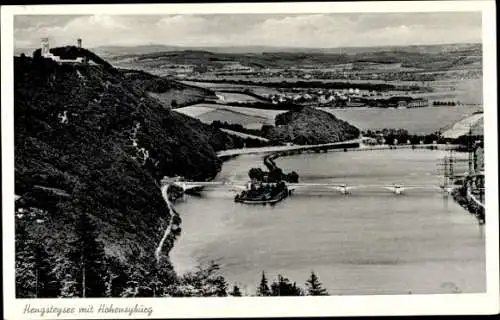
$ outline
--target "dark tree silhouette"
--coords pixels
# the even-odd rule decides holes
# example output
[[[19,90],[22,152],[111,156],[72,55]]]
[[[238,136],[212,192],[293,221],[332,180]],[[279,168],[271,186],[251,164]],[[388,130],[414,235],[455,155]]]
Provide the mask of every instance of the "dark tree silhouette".
[[[104,257],[104,248],[101,242],[97,241],[96,227],[86,212],[81,212],[77,218],[75,229],[75,236],[69,244],[70,251],[67,258],[69,259],[70,267],[72,271],[72,277],[67,279],[69,284],[69,282],[74,283],[74,286],[70,286],[71,295],[75,294],[81,297],[101,297],[105,295],[106,289],[105,283],[106,273]]]
[[[238,286],[236,285],[234,285],[232,292],[231,291],[230,295],[236,297],[241,297],[242,295],[242,294]]]
[[[173,99],[171,102],[171,107],[174,109],[178,107],[178,103],[177,100]]]
[[[43,240],[38,238],[33,230],[26,230],[25,221],[16,221],[16,297],[33,297],[37,298],[56,297],[58,293],[57,282],[51,272],[49,256],[46,251]]]
[[[248,173],[250,179],[254,179],[258,181],[262,181],[264,175],[264,171],[260,168],[251,168]]]
[[[322,287],[322,285],[317,275],[312,270],[310,278],[306,281],[307,295],[316,296],[328,295],[328,293],[326,289]]]
[[[286,181],[290,183],[298,183],[299,179],[299,175],[295,171],[291,171],[293,172],[288,173],[286,177]]]
[[[273,282],[271,285],[271,295],[274,296],[299,296],[303,295],[303,294],[302,290],[298,287],[297,286],[295,282],[291,284],[290,280],[280,275],[278,275],[278,280]]]
[[[263,270],[261,280],[257,291],[257,295],[260,296],[270,296],[271,294],[268,284],[268,281],[265,275],[264,271]]]
[[[269,180],[272,182],[276,182],[281,181],[284,175],[282,169],[278,168],[275,168],[275,169],[269,172]]]

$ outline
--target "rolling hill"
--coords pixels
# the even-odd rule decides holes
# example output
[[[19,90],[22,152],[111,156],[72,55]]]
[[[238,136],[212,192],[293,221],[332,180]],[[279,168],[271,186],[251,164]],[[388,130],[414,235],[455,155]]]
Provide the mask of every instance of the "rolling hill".
[[[128,76],[91,52],[73,47],[53,48],[54,53],[63,53],[68,56],[86,56],[93,64],[59,64],[35,54],[34,58],[16,57],[14,63],[15,169],[16,221],[16,297],[48,297],[85,296],[153,296],[152,283],[161,283],[163,287],[176,281],[175,273],[168,259],[168,253],[179,230],[180,218],[168,209],[161,195],[159,181],[163,176],[179,175],[198,180],[208,179],[216,175],[222,165],[215,151],[238,146],[235,139],[223,132],[184,115],[171,111],[152,98],[141,86],[133,84]],[[159,248],[161,261],[156,261],[154,251]],[[162,247],[158,245],[166,234],[168,239]]]

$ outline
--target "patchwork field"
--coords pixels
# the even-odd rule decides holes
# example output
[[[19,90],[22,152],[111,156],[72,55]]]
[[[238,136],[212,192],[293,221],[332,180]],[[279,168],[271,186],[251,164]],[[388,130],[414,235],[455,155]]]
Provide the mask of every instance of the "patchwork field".
[[[243,90],[248,89],[252,91],[253,93],[264,96],[271,95],[279,93],[279,92],[276,88],[272,88],[263,86],[253,86],[236,84],[226,83],[219,83],[196,81],[179,81],[182,83],[189,85],[197,86],[198,87],[211,89],[216,91],[219,90]]]
[[[184,84],[200,87],[203,88],[207,88],[216,90],[229,89],[243,89],[247,87],[243,85],[242,85],[226,83],[216,83],[200,81],[189,81],[185,80],[187,81],[179,81]]]
[[[223,121],[233,124],[239,124],[246,128],[251,129],[257,129],[261,128],[265,124],[273,124],[273,121],[265,117],[253,116],[243,114],[236,111],[229,110],[225,109],[215,109],[215,110],[208,112],[198,116],[197,118],[201,121],[209,124],[216,120]]]
[[[160,101],[163,105],[171,107],[173,100],[179,106],[191,103],[202,101],[208,95],[200,93],[198,90],[187,88],[185,89],[171,89],[163,93],[159,93],[151,92],[148,93],[150,96],[155,98]]]
[[[243,103],[252,102],[265,102],[265,101],[249,95],[241,93],[229,92],[216,92],[217,96],[223,97],[223,101],[219,101],[222,103],[226,103],[245,102]]]
[[[402,128],[413,134],[426,134],[435,132],[441,130],[449,129],[453,124],[473,114],[474,112],[482,110],[482,106],[458,106],[456,107],[432,107],[408,109],[386,109],[366,108],[344,109],[318,108],[321,110],[331,113],[337,117],[348,122],[362,130],[375,130],[387,128]],[[251,129],[260,129],[263,124],[274,124],[274,120],[277,115],[286,112],[282,110],[256,109],[255,108],[235,107],[217,104],[199,104],[174,110],[198,119],[201,121],[209,124],[216,120],[236,124],[240,124],[246,128]]]
[[[216,120],[233,124],[239,124],[248,129],[260,129],[265,124],[274,125],[274,120],[277,115],[287,111],[279,110],[257,109],[253,108],[235,107],[217,104],[198,104],[196,105],[175,109],[176,111],[198,119],[203,122],[209,124]]]

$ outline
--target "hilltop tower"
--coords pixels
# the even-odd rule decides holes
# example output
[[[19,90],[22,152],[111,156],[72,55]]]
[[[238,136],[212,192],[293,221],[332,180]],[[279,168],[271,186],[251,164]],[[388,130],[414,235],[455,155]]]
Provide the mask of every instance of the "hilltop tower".
[[[79,38],[77,40],[77,46],[78,48],[82,48],[82,40],[83,39]]]
[[[42,38],[41,41],[41,53],[42,57],[45,57],[50,54],[50,48],[49,39],[47,38]]]

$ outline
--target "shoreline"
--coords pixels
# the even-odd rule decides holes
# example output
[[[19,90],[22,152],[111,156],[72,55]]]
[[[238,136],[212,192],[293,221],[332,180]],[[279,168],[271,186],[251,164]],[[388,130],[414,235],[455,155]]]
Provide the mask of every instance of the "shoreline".
[[[412,149],[416,151],[424,150],[425,151],[440,151],[454,149],[456,145],[437,144],[439,145],[398,145],[394,146],[382,145],[378,147],[364,148],[344,148],[340,147],[333,149],[326,150],[325,152],[338,152],[367,151]],[[259,152],[263,155],[262,159],[263,163],[267,168],[266,161],[271,162],[274,166],[278,167],[274,161],[279,158],[288,156],[315,153],[321,153],[321,151],[316,151],[310,148],[311,149],[299,150],[287,150],[270,152],[266,151]],[[168,187],[163,186],[161,186],[162,194],[167,203],[168,208],[171,212],[171,222],[175,214],[180,219],[180,213],[175,208],[175,199],[171,201],[168,198]],[[172,235],[172,228],[168,225],[165,235],[166,238],[174,240],[170,244],[168,250],[165,254],[170,260],[170,252],[173,248],[177,239],[177,237],[182,236],[182,232],[177,235]],[[235,154],[233,155],[218,156],[221,160],[221,167],[215,176],[206,181],[212,181],[216,179],[221,170],[224,163],[235,159],[244,154]],[[171,259],[170,261],[175,271],[176,269],[175,263]],[[176,229],[180,229],[181,220]],[[310,146],[304,145],[303,147],[312,147]],[[168,235],[166,235],[167,231],[169,231]],[[165,187],[165,192],[162,190]],[[175,237],[172,239],[171,235]],[[264,147],[257,149],[263,149]],[[258,154],[257,152],[252,154]]]
[[[180,238],[181,242],[175,244],[180,244],[180,246],[175,248],[172,257],[177,259],[171,261],[175,271],[179,270],[179,277],[186,273],[193,269],[197,264],[210,260],[210,258],[216,258],[223,256],[223,250],[219,250],[219,251],[198,260],[199,257],[189,249],[191,245],[191,239],[195,233],[198,228],[203,228],[203,226],[195,226],[196,222],[190,222],[193,220],[186,220],[193,226],[188,229],[186,229],[187,233],[182,235],[187,237],[183,238]],[[237,161],[242,161],[242,163],[249,163],[245,160],[250,159],[252,165],[253,167],[253,163],[262,163],[264,157],[278,157],[273,159],[277,159],[282,155],[278,154],[265,154],[261,156],[242,157],[242,159]],[[230,271],[225,271],[223,275],[234,281],[239,281],[229,277],[233,277],[235,275]],[[423,153],[427,153],[430,151],[440,151],[438,150],[419,149],[414,151],[419,151]],[[248,286],[249,288],[253,288],[254,282],[250,281],[248,283],[244,282],[245,286]],[[434,158],[439,158],[439,152],[437,153],[428,153]],[[238,162],[228,166],[229,167],[241,167]],[[304,161],[300,159],[306,159],[311,156],[306,155],[306,157],[297,157],[298,161]],[[405,151],[403,150],[401,151],[405,154],[411,154],[410,150]],[[189,206],[185,208],[186,213],[191,212]],[[391,155],[384,152],[389,158],[390,159]],[[462,208],[458,208],[461,213],[463,214]],[[222,267],[226,268],[225,264],[224,262]],[[349,155],[345,155],[342,157],[349,157]],[[232,267],[226,267],[230,270]],[[194,201],[200,202],[198,199]],[[201,207],[205,206],[201,203]],[[234,156],[233,160],[237,158]],[[239,272],[235,270],[236,274]],[[230,202],[230,199],[226,200]],[[260,208],[257,208],[260,212]],[[463,216],[469,216],[467,214]],[[197,241],[201,241],[199,238]],[[317,156],[312,156],[315,158]]]

